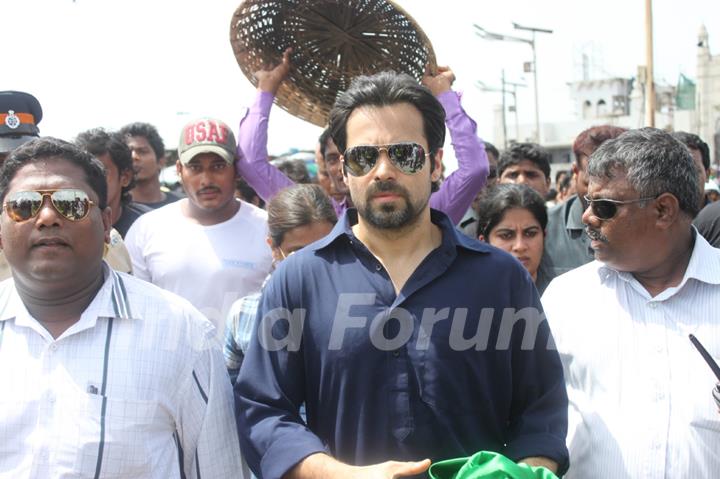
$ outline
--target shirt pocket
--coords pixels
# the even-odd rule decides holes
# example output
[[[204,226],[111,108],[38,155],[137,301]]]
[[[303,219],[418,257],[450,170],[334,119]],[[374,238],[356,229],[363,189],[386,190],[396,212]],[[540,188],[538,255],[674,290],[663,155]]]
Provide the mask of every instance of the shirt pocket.
[[[100,466],[100,477],[105,478],[148,476],[152,469],[154,451],[150,446],[159,434],[167,434],[168,441],[173,431],[171,422],[157,402],[109,398],[105,396],[88,394],[83,413],[78,420],[78,445],[75,464],[75,470],[83,477],[93,477]]]

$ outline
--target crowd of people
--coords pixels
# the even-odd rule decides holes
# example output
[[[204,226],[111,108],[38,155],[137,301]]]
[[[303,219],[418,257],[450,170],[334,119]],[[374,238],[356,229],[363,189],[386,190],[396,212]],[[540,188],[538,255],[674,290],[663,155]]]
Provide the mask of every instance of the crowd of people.
[[[687,336],[695,335],[715,358],[720,357],[720,241],[720,203],[713,202],[709,147],[695,134],[601,125],[577,133],[571,170],[551,178],[551,153],[538,143],[514,143],[503,152],[478,137],[476,124],[463,108],[449,67],[426,73],[421,82],[390,71],[357,78],[338,97],[316,146],[317,179],[299,165],[268,162],[268,124],[274,97],[292,67],[288,49],[278,64],[257,72],[257,94],[236,130],[215,118],[195,118],[180,131],[176,167],[182,190],[172,192],[159,181],[167,151],[155,127],[138,121],[115,131],[91,128],[68,141],[39,135],[42,108],[32,94],[0,91],[0,242],[2,249],[0,299],[0,477],[264,478],[268,479],[456,477],[457,472],[494,466],[510,477],[716,477],[720,468],[720,385]],[[445,178],[442,160],[447,130],[459,168]]]

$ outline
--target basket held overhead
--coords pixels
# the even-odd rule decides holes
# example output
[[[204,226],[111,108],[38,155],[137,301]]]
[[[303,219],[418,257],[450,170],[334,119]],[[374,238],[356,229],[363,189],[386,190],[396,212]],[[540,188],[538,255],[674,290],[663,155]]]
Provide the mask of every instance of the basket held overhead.
[[[292,47],[290,74],[277,92],[275,103],[293,115],[319,126],[325,126],[329,112],[338,94],[346,89],[355,76],[389,70],[407,73],[420,81],[427,63],[434,72],[437,64],[431,43],[418,24],[401,8],[390,0],[245,0],[233,14],[230,34],[233,51],[243,73],[253,84],[258,85],[253,73],[267,65],[278,64],[286,47]]]

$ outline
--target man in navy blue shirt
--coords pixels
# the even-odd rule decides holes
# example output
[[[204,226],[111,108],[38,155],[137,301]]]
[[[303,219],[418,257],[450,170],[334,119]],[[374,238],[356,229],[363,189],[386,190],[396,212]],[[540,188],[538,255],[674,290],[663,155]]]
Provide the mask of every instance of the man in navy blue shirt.
[[[330,234],[284,261],[266,285],[259,309],[257,334],[250,346],[235,389],[242,450],[255,473],[266,479],[327,478],[394,478],[424,474],[431,461],[471,455],[481,450],[493,450],[516,460],[562,472],[567,469],[567,401],[562,368],[533,283],[525,269],[508,254],[459,234],[445,215],[428,207],[428,200],[439,179],[445,130],[443,108],[431,94],[408,76],[383,73],[370,77],[358,77],[337,102],[329,118],[333,140],[343,154],[344,174],[356,209],[348,210]],[[298,413],[304,402],[307,421]]]

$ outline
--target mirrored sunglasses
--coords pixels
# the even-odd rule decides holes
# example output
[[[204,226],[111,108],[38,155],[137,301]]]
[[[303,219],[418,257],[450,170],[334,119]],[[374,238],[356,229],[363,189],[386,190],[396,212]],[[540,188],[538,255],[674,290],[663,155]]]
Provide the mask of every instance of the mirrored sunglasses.
[[[425,163],[425,158],[429,156],[421,145],[412,142],[383,145],[361,145],[355,146],[346,150],[343,156],[343,162],[347,173],[356,176],[363,176],[369,173],[375,166],[379,158],[382,151],[386,152],[392,164],[404,173],[409,174],[413,174],[422,169]]]
[[[43,205],[45,197],[50,197],[51,203],[54,209],[65,218],[71,221],[80,221],[88,215],[91,207],[95,204],[84,191],[77,189],[59,189],[53,190],[17,191],[7,196],[3,205],[3,209],[11,219],[17,222],[26,221],[37,216]]]

